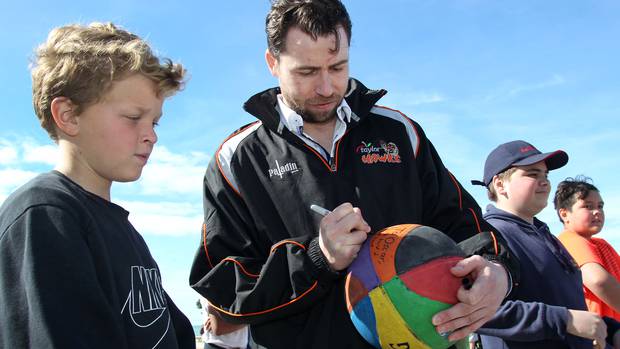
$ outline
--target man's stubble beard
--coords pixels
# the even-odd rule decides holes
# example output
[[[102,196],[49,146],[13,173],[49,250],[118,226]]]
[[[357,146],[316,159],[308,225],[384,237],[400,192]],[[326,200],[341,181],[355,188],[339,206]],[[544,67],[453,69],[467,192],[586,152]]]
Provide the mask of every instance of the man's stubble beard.
[[[335,118],[337,113],[336,111],[342,102],[343,96],[336,96],[329,98],[315,98],[308,101],[311,102],[329,102],[337,100],[338,101],[335,105],[333,109],[327,112],[317,114],[317,113],[308,110],[296,103],[295,99],[284,97],[285,100],[291,109],[301,116],[305,123],[318,124],[323,124],[331,122]]]

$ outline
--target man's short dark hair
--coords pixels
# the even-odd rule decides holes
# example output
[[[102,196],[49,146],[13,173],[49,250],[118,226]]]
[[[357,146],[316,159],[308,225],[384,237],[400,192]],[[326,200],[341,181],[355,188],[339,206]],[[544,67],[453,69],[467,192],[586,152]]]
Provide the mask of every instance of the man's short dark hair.
[[[338,27],[342,26],[347,36],[347,42],[350,46],[352,25],[350,18],[346,9],[340,0],[273,0],[271,9],[266,18],[266,29],[268,48],[273,57],[279,58],[280,54],[286,50],[285,43],[286,36],[290,28],[297,27],[310,36],[315,40],[319,37],[334,34],[336,39],[336,45],[334,51],[337,52],[340,46],[340,37],[338,33]]]
[[[582,176],[578,176],[574,178],[570,177],[559,183],[554,196],[554,207],[557,213],[560,218],[560,222],[563,222],[559,214],[559,210],[563,208],[570,211],[575,203],[579,200],[585,199],[592,191],[600,192],[591,182],[592,180],[588,177]]]

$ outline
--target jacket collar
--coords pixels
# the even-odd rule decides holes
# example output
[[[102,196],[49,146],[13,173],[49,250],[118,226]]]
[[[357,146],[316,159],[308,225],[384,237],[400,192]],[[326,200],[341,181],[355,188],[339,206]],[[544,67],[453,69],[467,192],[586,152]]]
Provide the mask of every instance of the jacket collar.
[[[248,99],[244,104],[243,108],[258,119],[262,121],[265,126],[272,129],[278,129],[280,122],[280,116],[276,108],[277,103],[277,95],[280,94],[280,87],[274,87],[258,93]],[[357,123],[366,117],[369,113],[371,108],[375,105],[377,101],[388,92],[382,89],[378,90],[370,90],[359,81],[350,77],[347,92],[345,96],[346,101],[354,115],[350,123]]]

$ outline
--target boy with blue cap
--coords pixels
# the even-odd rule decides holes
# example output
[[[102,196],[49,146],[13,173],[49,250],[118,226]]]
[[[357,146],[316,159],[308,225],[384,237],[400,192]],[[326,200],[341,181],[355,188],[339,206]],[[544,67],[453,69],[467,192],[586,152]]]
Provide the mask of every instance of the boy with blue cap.
[[[493,318],[477,331],[481,335],[483,348],[594,348],[604,348],[607,335],[607,325],[599,316],[588,312],[581,289],[581,273],[572,258],[557,239],[551,234],[547,225],[534,216],[546,207],[551,188],[548,178],[548,171],[563,167],[568,161],[568,155],[562,150],[543,153],[526,141],[518,140],[501,144],[490,153],[485,163],[483,181],[472,181],[472,184],[487,186],[489,199],[496,204],[488,206],[484,218],[496,228],[520,261],[522,273],[519,287],[515,288]],[[617,330],[617,323],[610,322],[609,330]]]

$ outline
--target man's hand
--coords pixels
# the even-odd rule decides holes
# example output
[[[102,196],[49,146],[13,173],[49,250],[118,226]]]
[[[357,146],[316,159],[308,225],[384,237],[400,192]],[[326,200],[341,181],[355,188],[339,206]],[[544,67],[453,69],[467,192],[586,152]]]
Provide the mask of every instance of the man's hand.
[[[331,268],[337,272],[346,268],[350,265],[357,255],[370,230],[370,227],[363,218],[360,209],[351,205],[350,203],[343,203],[322,219],[320,224],[319,239],[319,245]]]
[[[607,327],[605,323],[599,315],[587,311],[568,309],[567,332],[573,335],[593,340],[595,349],[599,348],[603,349],[605,347],[607,332]]]
[[[233,332],[242,328],[247,325],[243,324],[232,324],[225,321],[214,309],[208,308],[209,312],[208,317],[204,325],[204,329],[209,332],[215,335],[222,335]]]
[[[482,326],[486,322],[491,319],[501,304],[508,290],[508,276],[503,266],[488,261],[482,257],[476,255],[462,260],[451,269],[452,274],[458,277],[470,276],[474,281],[470,289],[462,287],[458,290],[457,297],[459,302],[450,308],[435,315],[432,320],[440,334],[450,334],[448,340],[454,341],[464,338]]]

